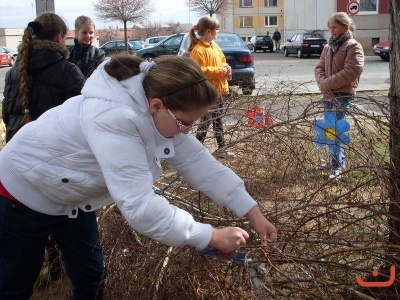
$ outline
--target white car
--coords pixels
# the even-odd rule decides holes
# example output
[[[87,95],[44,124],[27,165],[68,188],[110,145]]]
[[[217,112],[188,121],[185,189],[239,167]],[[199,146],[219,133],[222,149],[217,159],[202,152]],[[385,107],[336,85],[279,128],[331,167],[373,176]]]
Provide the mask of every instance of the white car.
[[[169,36],[158,36],[156,37],[150,37],[146,39],[143,45],[143,48],[146,48],[154,46]]]

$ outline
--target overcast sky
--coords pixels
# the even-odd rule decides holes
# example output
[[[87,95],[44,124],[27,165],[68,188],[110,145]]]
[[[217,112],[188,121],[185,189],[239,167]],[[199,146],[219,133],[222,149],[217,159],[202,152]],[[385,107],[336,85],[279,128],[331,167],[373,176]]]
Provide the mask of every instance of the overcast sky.
[[[0,28],[23,28],[36,17],[36,9],[34,0],[0,0]],[[155,11],[148,17],[152,21],[168,23],[170,21],[195,24],[198,18],[198,17],[194,12],[189,12],[188,8],[184,4],[185,0],[152,0],[155,5]],[[63,18],[66,22],[69,29],[74,29],[74,21],[77,16],[82,15],[86,15],[92,18],[97,28],[105,28],[116,23],[108,23],[96,18],[92,5],[92,0],[54,0],[55,4],[55,12]],[[123,26],[122,22],[119,26]]]

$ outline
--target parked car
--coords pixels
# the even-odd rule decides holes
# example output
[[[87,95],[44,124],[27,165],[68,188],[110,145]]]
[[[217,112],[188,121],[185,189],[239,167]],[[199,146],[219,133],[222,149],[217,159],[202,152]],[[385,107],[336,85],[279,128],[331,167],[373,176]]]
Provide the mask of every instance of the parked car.
[[[141,41],[134,40],[130,40],[129,42],[131,45],[135,50],[136,51],[142,49],[143,49],[143,43],[139,42]]]
[[[142,45],[143,48],[144,46],[144,41],[142,40],[134,40],[136,41]]]
[[[107,42],[101,46],[99,48],[105,51],[105,55],[107,56],[113,54],[125,51],[125,41],[119,40],[115,41],[111,41]],[[128,53],[132,53],[131,54],[135,53],[135,50],[133,46],[132,47],[130,43],[128,43]]]
[[[155,58],[156,57],[163,55],[176,55],[178,52],[179,48],[181,44],[184,33],[179,33],[181,34],[175,34],[168,37],[164,39],[153,47],[144,48],[140,50],[136,51],[136,55],[141,57],[146,60],[151,60]]]
[[[241,88],[244,95],[251,95],[255,87],[255,81],[254,58],[250,50],[240,36],[235,33],[229,32],[219,32],[215,41],[220,47],[226,58],[227,62],[232,67],[232,79],[228,81],[230,86],[238,86]],[[190,43],[190,39],[187,32],[184,36],[178,52],[178,56],[189,56],[188,49]]]
[[[302,58],[306,54],[308,58],[312,54],[316,54],[321,55],[322,51],[324,47],[327,43],[327,41],[324,37],[317,33],[311,32],[302,33],[294,34],[291,39],[288,39],[284,46],[284,51],[286,58],[290,54],[297,54],[298,58]]]
[[[389,60],[390,56],[390,41],[387,41],[379,43],[375,45],[374,44],[373,50],[374,54],[380,56],[381,59],[386,61]]]
[[[265,52],[268,50],[271,52],[273,52],[274,45],[273,42],[272,38],[268,35],[256,35],[252,37],[251,36],[250,42],[248,45],[248,46],[254,53],[258,50]]]
[[[143,48],[146,48],[154,46],[169,36],[158,36],[156,37],[150,37],[146,39],[143,45]]]
[[[14,63],[16,59],[16,57],[15,57],[3,47],[0,47],[0,65],[4,66],[13,66]]]
[[[7,52],[11,54],[12,54],[15,59],[16,60],[18,53],[19,52],[6,46],[0,46],[2,48]]]

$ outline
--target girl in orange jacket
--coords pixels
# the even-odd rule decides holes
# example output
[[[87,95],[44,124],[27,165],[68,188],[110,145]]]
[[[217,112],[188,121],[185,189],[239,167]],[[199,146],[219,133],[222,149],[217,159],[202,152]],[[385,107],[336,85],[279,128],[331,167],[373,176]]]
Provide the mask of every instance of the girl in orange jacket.
[[[220,99],[215,107],[204,116],[202,118],[197,130],[196,138],[203,143],[206,137],[208,128],[212,120],[213,128],[218,146],[218,150],[225,147],[225,141],[223,133],[223,123],[222,119],[223,103],[223,96],[229,93],[229,88],[227,78],[232,75],[231,68],[227,62],[225,56],[220,48],[214,41],[217,37],[219,26],[219,21],[207,16],[199,19],[198,23],[189,31],[190,41],[190,45],[188,49],[190,58],[194,59],[201,67],[206,77],[217,89],[220,95]],[[234,156],[233,152],[227,151],[217,151],[218,157],[225,157]]]

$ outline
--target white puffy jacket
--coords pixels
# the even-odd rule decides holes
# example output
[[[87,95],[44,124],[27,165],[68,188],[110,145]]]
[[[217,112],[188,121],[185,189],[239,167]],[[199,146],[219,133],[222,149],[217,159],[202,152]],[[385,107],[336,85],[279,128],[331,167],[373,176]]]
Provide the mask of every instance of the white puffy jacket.
[[[162,172],[160,160],[165,159],[172,168],[176,170],[195,188],[206,194],[217,203],[228,207],[234,211],[237,216],[242,217],[257,203],[246,191],[242,180],[228,168],[219,163],[197,139],[190,134],[181,134],[173,138],[165,138],[158,133],[149,111],[148,102],[142,87],[143,73],[120,82],[108,75],[103,68],[104,62],[87,81],[82,91],[82,95],[71,98],[63,104],[44,113],[39,119],[24,126],[18,133],[0,152],[0,180],[8,191],[22,203],[34,210],[48,215],[67,215],[72,218],[77,216],[79,208],[84,211],[94,211],[114,201],[128,222],[135,230],[170,246],[190,245],[202,250],[207,246],[211,238],[212,229],[210,225],[196,222],[189,213],[172,205],[153,191],[153,183],[158,179]]]

